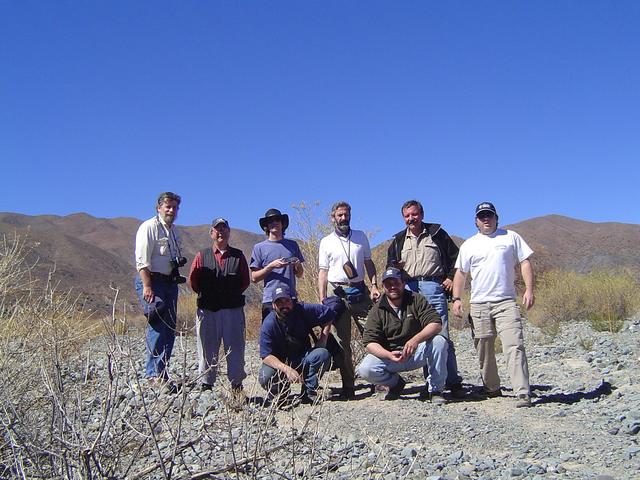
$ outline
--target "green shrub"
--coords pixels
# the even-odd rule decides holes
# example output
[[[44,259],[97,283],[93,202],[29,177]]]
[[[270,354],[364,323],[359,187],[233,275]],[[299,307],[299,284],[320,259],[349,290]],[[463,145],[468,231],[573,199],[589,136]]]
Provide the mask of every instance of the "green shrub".
[[[587,293],[586,297],[587,311],[587,319],[594,330],[600,331],[619,332],[625,320],[636,312],[639,304],[638,283],[630,273],[625,271],[598,270],[589,274],[585,279],[583,287]]]
[[[556,270],[549,270],[539,277],[536,295],[536,307],[530,312],[530,320],[546,333],[554,337],[558,333],[561,323],[569,321],[588,321],[594,330],[618,332],[627,318],[635,313],[639,305],[638,283],[629,272],[613,270],[598,270],[585,274]]]

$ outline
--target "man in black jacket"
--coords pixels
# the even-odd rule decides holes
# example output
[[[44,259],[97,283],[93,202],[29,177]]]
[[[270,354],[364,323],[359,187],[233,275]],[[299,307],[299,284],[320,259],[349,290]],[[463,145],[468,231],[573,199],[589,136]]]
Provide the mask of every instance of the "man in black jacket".
[[[210,233],[212,240],[212,247],[204,249],[197,254],[192,264],[189,276],[189,285],[198,294],[196,326],[199,363],[199,371],[202,376],[202,390],[210,390],[216,379],[220,344],[224,341],[224,351],[227,358],[227,374],[235,395],[242,395],[242,382],[246,376],[244,368],[245,339],[244,292],[249,284],[249,271],[246,259],[241,250],[229,246],[230,229],[227,219],[217,218],[212,223]]]
[[[405,283],[411,291],[421,293],[436,310],[442,319],[442,330],[441,335],[447,338],[449,345],[447,363],[447,385],[455,396],[463,396],[462,379],[458,373],[455,347],[449,337],[447,294],[451,293],[453,284],[454,266],[458,253],[458,248],[445,230],[438,224],[423,222],[424,212],[422,205],[416,200],[409,200],[402,205],[401,211],[407,228],[397,233],[388,248],[387,267],[395,267],[403,270]]]

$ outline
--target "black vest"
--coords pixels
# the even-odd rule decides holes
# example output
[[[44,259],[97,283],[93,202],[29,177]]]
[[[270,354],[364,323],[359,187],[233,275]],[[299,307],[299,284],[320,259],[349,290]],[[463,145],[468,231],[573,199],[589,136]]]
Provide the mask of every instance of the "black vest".
[[[211,248],[200,251],[203,266],[198,281],[199,292],[197,302],[199,308],[215,311],[222,309],[242,307],[245,303],[244,296],[241,291],[242,281],[240,267],[241,259],[243,255],[241,250],[229,246],[224,264],[224,268],[220,268]]]

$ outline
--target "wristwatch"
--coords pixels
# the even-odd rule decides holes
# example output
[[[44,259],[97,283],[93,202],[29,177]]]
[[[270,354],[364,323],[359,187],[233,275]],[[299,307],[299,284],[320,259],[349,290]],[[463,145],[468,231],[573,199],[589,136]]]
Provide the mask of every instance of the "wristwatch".
[[[461,301],[461,298],[459,297],[452,297],[451,301],[453,302],[457,301]]]

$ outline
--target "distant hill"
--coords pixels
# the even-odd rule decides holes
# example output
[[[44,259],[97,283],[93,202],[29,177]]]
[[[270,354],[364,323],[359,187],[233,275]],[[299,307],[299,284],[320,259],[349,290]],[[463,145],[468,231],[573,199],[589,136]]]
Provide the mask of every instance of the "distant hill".
[[[64,216],[43,215],[33,216],[11,213],[0,213],[0,234],[11,238],[14,232],[25,235],[34,243],[32,261],[38,260],[35,277],[45,281],[50,271],[55,268],[54,280],[58,281],[60,290],[72,289],[86,301],[86,307],[105,313],[110,311],[114,293],[109,285],[120,288],[120,298],[137,311],[137,304],[133,290],[133,278],[135,273],[133,252],[135,232],[142,220],[131,218],[100,219],[81,213]],[[520,233],[536,252],[533,259],[537,272],[552,268],[557,268],[582,272],[601,267],[626,267],[640,273],[640,225],[613,223],[592,223],[555,215],[549,215],[506,226]],[[188,227],[179,226],[183,239],[184,253],[190,263],[197,250],[209,245],[208,224]],[[252,246],[264,238],[260,234],[233,229],[231,244],[243,250],[249,261]],[[380,269],[386,260],[387,240],[373,249],[374,260]],[[249,301],[259,301],[259,289],[253,284],[248,292]],[[453,236],[459,245],[464,239]],[[187,273],[188,266],[182,269],[183,274]]]
[[[86,301],[86,307],[101,312],[110,311],[114,295],[111,285],[120,289],[119,298],[131,306],[137,305],[132,281],[135,274],[134,253],[135,232],[142,221],[134,218],[103,219],[80,213],[64,216],[43,215],[33,216],[11,213],[0,213],[0,234],[10,239],[15,232],[28,236],[29,241],[34,244],[31,261],[38,260],[35,270],[36,278],[45,280],[49,272],[55,268],[54,278],[59,284],[59,289],[66,290],[71,288]],[[196,252],[210,244],[209,225],[186,227],[179,226],[183,241],[184,254],[188,259],[188,264],[180,270],[185,276]],[[232,225],[231,244],[243,251],[249,261],[252,245],[265,238],[258,234],[234,229]],[[257,298],[258,288],[252,285],[247,295]]]
[[[536,252],[537,261],[546,268],[556,268],[580,272],[585,272],[599,268],[617,268],[624,267],[640,273],[640,225],[611,222],[595,223],[578,220],[558,215],[546,215],[508,226],[506,227],[521,234]]]
[[[538,273],[553,268],[581,272],[586,272],[599,268],[628,268],[640,274],[640,225],[617,223],[613,222],[595,223],[578,220],[558,215],[541,216],[515,224],[503,226],[520,234],[535,251],[532,259]],[[386,260],[386,251],[390,242],[389,240],[373,248],[373,255],[377,265],[382,265]],[[460,245],[464,240],[450,233],[456,244]]]

